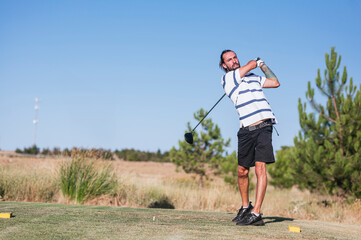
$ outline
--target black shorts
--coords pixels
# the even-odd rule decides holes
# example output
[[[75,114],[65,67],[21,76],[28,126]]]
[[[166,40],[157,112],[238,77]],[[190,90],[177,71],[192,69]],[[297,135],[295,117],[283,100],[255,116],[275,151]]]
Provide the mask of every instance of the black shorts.
[[[246,129],[240,128],[237,135],[238,137],[238,165],[242,166],[247,168],[255,166],[255,162],[275,163],[272,144],[272,133],[273,129],[272,125],[251,131]]]

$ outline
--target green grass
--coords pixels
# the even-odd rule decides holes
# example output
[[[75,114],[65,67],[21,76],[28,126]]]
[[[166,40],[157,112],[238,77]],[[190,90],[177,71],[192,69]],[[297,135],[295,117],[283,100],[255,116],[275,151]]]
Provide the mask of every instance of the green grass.
[[[0,239],[118,239],[361,239],[361,226],[325,222],[289,219],[275,216],[263,216],[265,220],[265,226],[256,227],[252,226],[236,226],[230,221],[234,214],[224,213],[152,209],[95,206],[48,204],[36,203],[0,202],[0,212],[13,212],[14,217],[10,219],[0,219]],[[301,226],[301,233],[288,232],[288,225]]]

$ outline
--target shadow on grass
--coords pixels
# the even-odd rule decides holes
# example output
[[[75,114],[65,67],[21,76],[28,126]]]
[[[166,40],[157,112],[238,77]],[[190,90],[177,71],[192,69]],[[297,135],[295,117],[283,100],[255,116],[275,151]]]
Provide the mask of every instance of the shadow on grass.
[[[174,205],[171,202],[168,197],[162,197],[160,200],[152,202],[148,207],[149,208],[156,208],[171,209],[175,209]]]
[[[286,221],[292,221],[295,219],[291,218],[275,217],[264,217],[263,219],[265,224],[274,223]]]

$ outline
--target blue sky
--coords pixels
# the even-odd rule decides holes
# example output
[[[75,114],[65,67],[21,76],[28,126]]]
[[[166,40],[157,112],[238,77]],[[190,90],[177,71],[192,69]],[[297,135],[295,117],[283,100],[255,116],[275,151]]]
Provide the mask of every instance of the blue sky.
[[[34,126],[33,126],[35,98],[40,98],[39,120],[36,143],[40,148],[53,147],[68,148],[75,147],[115,149],[133,148],[147,151],[168,150],[182,140],[187,122],[196,125],[193,115],[199,108],[210,109],[224,93],[220,83],[222,72],[218,67],[219,55],[223,49],[233,49],[238,55],[241,65],[256,57],[261,57],[278,77],[281,84],[281,88],[264,90],[279,122],[277,127],[280,137],[275,134],[273,139],[275,151],[286,145],[293,145],[293,139],[300,130],[297,111],[298,97],[304,101],[308,81],[314,82],[319,67],[323,73],[325,66],[325,55],[333,45],[342,57],[341,67],[346,66],[349,75],[358,86],[361,81],[360,61],[361,49],[361,2],[355,0],[337,1],[107,1],[4,1],[0,2],[0,150],[13,150],[33,145]],[[225,97],[209,116],[220,128],[224,138],[231,138],[230,152],[236,150],[237,140],[236,135],[239,125],[237,114],[230,100]],[[258,69],[255,74],[263,74]]]

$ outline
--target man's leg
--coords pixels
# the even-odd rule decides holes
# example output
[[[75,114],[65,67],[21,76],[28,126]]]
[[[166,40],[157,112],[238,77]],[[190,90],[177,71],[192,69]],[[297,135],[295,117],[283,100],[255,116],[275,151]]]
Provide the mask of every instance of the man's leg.
[[[260,211],[264,198],[267,186],[266,163],[264,162],[259,162],[255,161],[255,170],[257,178],[256,198],[255,205],[250,214],[244,217],[243,221],[237,222],[237,225],[264,225],[264,223]],[[274,162],[272,143],[272,128],[270,125],[269,127],[261,129],[258,136],[257,143],[255,147],[255,159],[269,159],[268,163]]]
[[[238,166],[238,184],[242,200],[242,206],[239,210],[236,217],[231,221],[239,223],[238,222],[243,220],[245,216],[246,216],[250,213],[253,208],[253,207],[249,201],[249,192],[248,194],[249,188],[249,180],[248,176],[249,168],[246,168],[242,166]]]
[[[254,208],[252,212],[259,214],[260,212],[261,206],[263,202],[267,186],[267,180],[266,167],[266,163],[262,162],[256,162],[255,165],[255,170],[257,178],[256,198],[255,204]]]
[[[248,176],[249,168],[246,168],[242,166],[238,166],[238,184],[242,200],[242,206],[244,207],[248,207],[249,203],[249,178]]]

